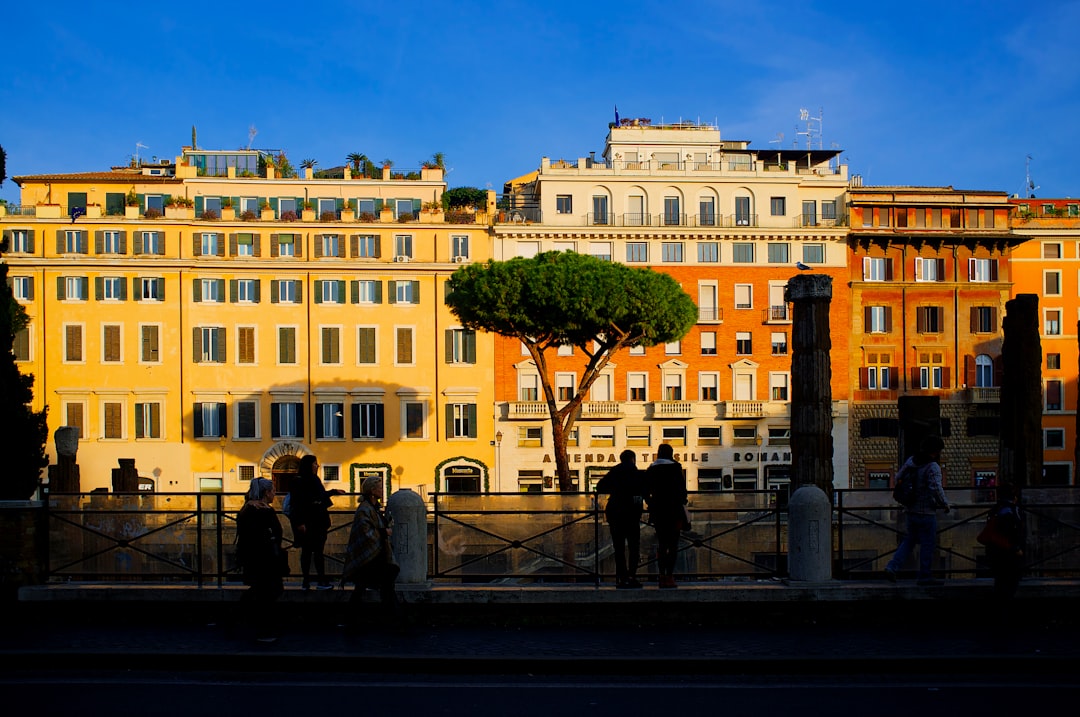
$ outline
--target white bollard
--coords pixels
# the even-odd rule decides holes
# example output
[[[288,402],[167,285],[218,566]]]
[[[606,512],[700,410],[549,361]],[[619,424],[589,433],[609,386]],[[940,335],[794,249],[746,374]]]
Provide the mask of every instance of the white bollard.
[[[790,581],[811,582],[826,582],[832,579],[832,534],[831,523],[832,511],[828,496],[817,486],[811,484],[801,486],[791,495],[788,506],[789,522],[788,568]]]
[[[424,501],[417,493],[409,489],[402,489],[393,493],[387,502],[387,509],[394,521],[391,543],[395,559],[401,569],[397,580],[398,584],[424,584],[427,580],[427,531],[426,508]]]

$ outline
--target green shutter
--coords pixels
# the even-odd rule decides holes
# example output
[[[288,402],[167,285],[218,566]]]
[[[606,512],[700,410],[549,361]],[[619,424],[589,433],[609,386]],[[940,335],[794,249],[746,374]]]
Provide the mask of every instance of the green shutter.
[[[449,364],[453,363],[453,349],[454,329],[446,329],[444,332],[444,343],[445,341],[444,354],[445,362]]]
[[[193,284],[192,293],[192,301],[197,303],[202,301],[201,294],[201,280],[197,278],[192,280]]]
[[[317,280],[314,285],[313,290],[313,300],[315,304],[322,304],[322,293],[320,283],[321,285],[321,280]]]
[[[359,280],[350,280],[350,303],[355,304],[359,303]]]
[[[196,196],[194,199],[194,213],[196,217],[199,217],[204,211],[205,204],[203,196]]]
[[[230,303],[237,303],[238,299],[238,280],[232,278],[229,282],[229,299]]]
[[[453,404],[448,403],[445,407],[445,434],[448,439],[454,437],[454,423]]]
[[[420,281],[412,281],[412,295],[414,304],[420,304]]]
[[[396,281],[390,280],[387,283],[388,300],[387,303],[392,304],[396,304]]]
[[[467,404],[468,422],[469,425],[468,430],[468,437],[473,438],[477,438],[477,408],[476,404]]]
[[[383,294],[382,281],[374,281],[374,303],[378,304],[382,303]]]
[[[164,290],[165,286],[164,282],[164,278],[156,278],[155,282],[157,286],[157,296],[159,301],[164,301],[165,297],[165,293]]]
[[[271,289],[270,302],[274,304],[279,302],[279,280],[271,280]]]
[[[100,301],[103,299],[103,278],[99,276],[94,278],[95,294],[95,300]]]
[[[57,277],[57,300],[66,300],[66,283],[64,277],[60,276],[61,277]]]
[[[193,363],[201,363],[202,347],[201,338],[202,336],[200,327],[193,327],[193,340],[192,344],[193,348]]]
[[[261,279],[255,278],[254,282],[253,303],[261,303]]]

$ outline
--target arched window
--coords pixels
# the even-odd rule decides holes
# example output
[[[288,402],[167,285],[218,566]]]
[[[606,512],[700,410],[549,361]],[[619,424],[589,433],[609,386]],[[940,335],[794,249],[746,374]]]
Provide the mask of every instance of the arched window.
[[[975,361],[976,375],[976,387],[993,387],[993,362],[990,356],[985,354],[976,355]]]

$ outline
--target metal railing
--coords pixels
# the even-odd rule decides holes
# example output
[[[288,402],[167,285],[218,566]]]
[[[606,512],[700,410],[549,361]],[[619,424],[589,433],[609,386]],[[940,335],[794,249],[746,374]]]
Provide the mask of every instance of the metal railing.
[[[241,579],[236,558],[236,516],[245,498],[238,493],[49,494],[45,502],[49,549],[45,573],[51,581],[157,582],[218,586]],[[550,493],[430,494],[428,525],[429,578],[440,583],[486,583],[600,582],[615,574],[611,543],[602,512],[604,497],[589,493]],[[787,571],[787,486],[775,490],[691,492],[688,498],[693,527],[681,535],[676,573],[684,580],[742,577],[765,578],[784,576]],[[887,489],[851,489],[834,491],[834,575],[839,579],[880,579],[903,533],[903,513]],[[1080,488],[1026,488],[1023,505],[1027,526],[1026,571],[1038,577],[1073,577],[1080,574]],[[955,577],[986,575],[986,550],[975,541],[996,498],[992,487],[946,490],[953,512],[940,516],[934,572]],[[325,555],[328,575],[334,580],[341,575],[349,527],[360,496],[349,494],[335,498]],[[652,529],[642,526],[640,574],[655,574],[655,540]],[[288,520],[281,517],[287,547],[294,540]],[[298,550],[289,551],[295,575],[298,568]]]

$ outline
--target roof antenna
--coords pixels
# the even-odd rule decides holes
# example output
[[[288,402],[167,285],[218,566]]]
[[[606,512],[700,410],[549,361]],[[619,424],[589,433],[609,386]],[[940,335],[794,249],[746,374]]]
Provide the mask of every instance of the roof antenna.
[[[149,149],[149,147],[143,144],[138,140],[135,146],[136,147],[135,160],[135,166],[137,167],[141,166],[139,160],[139,148],[145,149]]]
[[[1027,198],[1035,198],[1036,196],[1034,192],[1041,187],[1034,184],[1033,180],[1031,179],[1030,168],[1030,164],[1032,160],[1032,156],[1028,154],[1025,162],[1026,176],[1025,193],[1027,194]]]
[[[248,133],[249,138],[248,143],[246,149],[250,150],[255,137],[258,132],[255,126],[253,124],[249,126]]]

